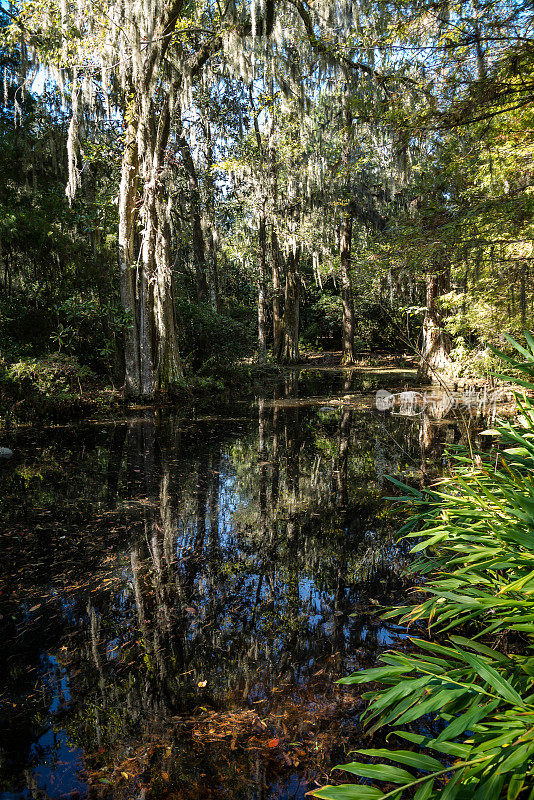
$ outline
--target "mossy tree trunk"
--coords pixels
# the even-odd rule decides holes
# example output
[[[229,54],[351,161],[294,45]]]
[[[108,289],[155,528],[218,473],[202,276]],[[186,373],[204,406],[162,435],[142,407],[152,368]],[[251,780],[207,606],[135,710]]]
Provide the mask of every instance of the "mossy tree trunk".
[[[351,268],[352,229],[353,223],[352,216],[348,211],[343,220],[341,230],[340,245],[341,292],[343,313],[342,322],[342,363],[349,365],[354,363],[354,339],[355,321],[353,292],[350,272]]]
[[[426,275],[426,309],[422,332],[423,338],[421,353],[420,372],[423,377],[436,381],[445,373],[450,366],[450,359],[449,355],[451,344],[449,335],[443,326],[443,316],[438,299],[449,290],[450,282],[450,264],[445,253],[441,251],[433,259],[432,269]]]
[[[296,363],[300,360],[299,347],[300,289],[300,276],[299,271],[300,249],[297,245],[289,254],[286,263],[286,277],[285,298],[283,322],[283,331],[284,339],[282,355],[282,362],[289,364]]]

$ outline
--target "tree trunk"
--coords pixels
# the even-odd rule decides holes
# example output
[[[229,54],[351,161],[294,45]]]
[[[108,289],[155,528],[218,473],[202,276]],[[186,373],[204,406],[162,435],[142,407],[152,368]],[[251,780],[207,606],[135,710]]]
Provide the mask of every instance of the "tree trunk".
[[[182,157],[184,168],[188,179],[191,214],[192,240],[198,302],[207,302],[208,296],[206,244],[202,224],[201,200],[197,174],[193,158],[178,113],[177,122],[177,137]]]
[[[129,395],[136,396],[140,394],[139,327],[136,298],[136,260],[134,252],[134,240],[136,217],[136,201],[139,161],[138,157],[137,136],[138,123],[136,118],[130,118],[125,133],[125,143],[121,167],[121,178],[119,192],[119,219],[118,248],[120,291],[122,307],[127,316],[127,322],[124,334],[125,379],[125,392]]]
[[[221,309],[220,303],[218,269],[216,221],[215,212],[215,189],[211,166],[214,160],[210,125],[208,118],[205,122],[206,144],[206,159],[207,167],[205,177],[206,211],[203,228],[208,254],[208,270],[207,274],[210,303],[219,314]]]
[[[132,38],[125,30],[126,52],[113,67],[121,65],[113,92],[118,92],[124,113],[125,144],[122,157],[118,215],[119,219],[118,252],[121,303],[128,319],[125,334],[125,393],[151,396],[155,387],[167,388],[181,372],[177,345],[172,280],[169,253],[169,212],[162,173],[172,117],[178,105],[177,101],[184,76],[190,81],[200,73],[209,59],[224,46],[221,33],[198,43],[186,59],[178,65],[165,64],[166,53],[174,40],[174,32],[186,5],[185,0],[167,0],[153,11],[150,37],[142,39],[146,9],[133,9],[126,24]],[[185,168],[190,181],[194,239],[198,258],[197,275],[199,299],[207,298],[205,255],[200,218],[200,196],[190,152],[182,132],[181,145]],[[138,215],[143,221],[141,259],[136,258],[134,247]],[[136,207],[138,183],[143,180],[143,207],[138,211]],[[155,108],[161,109],[158,119]]]
[[[273,357],[275,361],[279,361],[281,357],[283,338],[282,311],[282,295],[280,275],[280,254],[279,250],[275,222],[271,223],[271,245],[270,249],[272,273],[273,295]]]
[[[343,219],[340,241],[341,290],[343,310],[342,331],[342,363],[347,364],[354,364],[354,305],[350,271],[351,265],[352,225],[352,216],[348,212]]]
[[[423,324],[423,341],[420,371],[423,377],[437,381],[439,377],[450,365],[450,337],[443,327],[443,318],[438,302],[441,295],[448,291],[450,279],[450,266],[445,256],[440,259],[441,263],[436,264],[432,272],[428,273],[426,279],[426,303],[427,307]]]
[[[270,252],[273,293],[272,303],[273,315],[273,357],[276,361],[280,361],[283,341],[282,328],[282,298],[280,274],[280,255],[278,243],[276,224],[276,218],[278,195],[278,176],[277,155],[274,136],[274,118],[272,118],[269,133],[269,173],[270,212],[271,216],[270,227]],[[273,93],[273,87],[271,87],[271,96]]]
[[[526,294],[526,286],[525,265],[521,263],[520,270],[520,294],[519,301],[521,317],[521,323],[523,330],[526,328],[526,311],[527,307]]]
[[[287,260],[286,273],[286,280],[285,303],[283,322],[284,343],[282,357],[282,361],[289,364],[298,362],[300,357],[299,354],[299,311],[300,289],[300,277],[298,269],[300,257],[300,250],[298,247],[291,251]]]
[[[164,197],[160,197],[157,210],[159,223],[156,244],[156,262],[157,266],[154,301],[155,311],[156,351],[155,380],[156,388],[166,390],[175,386],[183,376],[182,362],[179,353],[172,264],[170,250],[171,230]]]
[[[167,97],[162,107],[156,128],[152,101],[145,101],[142,105],[141,129],[143,138],[144,157],[142,166],[145,187],[143,196],[142,217],[144,222],[141,253],[140,295],[139,299],[140,315],[139,347],[140,357],[141,396],[151,397],[156,389],[167,390],[180,379],[182,372],[178,349],[170,252],[170,213],[165,186],[165,153],[169,138],[171,119],[169,98]]]
[[[354,364],[354,306],[350,272],[351,268],[352,228],[353,223],[350,202],[352,138],[352,114],[345,96],[344,119],[344,138],[341,157],[342,167],[347,193],[347,209],[342,222],[340,240],[340,259],[342,304],[343,308],[342,333],[342,363],[347,364]]]
[[[219,278],[217,252],[217,240],[214,231],[214,226],[213,217],[210,217],[208,223],[209,227],[207,231],[208,247],[208,280],[209,296],[210,302],[214,309],[219,313],[221,312],[221,306],[219,286]]]
[[[266,348],[266,232],[265,203],[264,205],[259,222],[258,242],[259,247],[258,290],[258,360],[260,364],[265,364],[267,355]]]
[[[154,371],[153,348],[154,318],[153,299],[154,295],[153,272],[153,264],[143,258],[140,280],[140,295],[139,299],[140,313],[139,343],[140,361],[140,395],[149,398],[154,394]]]
[[[121,302],[131,321],[125,333],[125,390],[130,395],[152,397],[156,387],[166,390],[181,376],[181,370],[177,342],[169,249],[170,233],[162,175],[164,155],[170,132],[169,99],[164,103],[156,127],[153,104],[150,98],[143,96],[137,106],[129,109],[129,119],[126,130],[126,144],[123,156],[119,197],[119,254]],[[134,257],[137,185],[140,169],[144,180],[143,202],[141,209],[143,228],[140,257],[137,261]],[[138,152],[139,142],[143,150],[143,158],[141,163]],[[134,276],[134,266],[138,266],[138,280]]]

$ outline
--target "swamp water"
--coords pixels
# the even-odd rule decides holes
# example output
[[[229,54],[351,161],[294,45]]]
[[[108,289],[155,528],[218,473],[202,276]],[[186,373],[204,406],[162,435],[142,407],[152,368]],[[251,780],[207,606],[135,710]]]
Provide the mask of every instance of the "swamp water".
[[[19,429],[8,439],[15,456],[0,467],[2,574],[0,585],[0,796],[4,798],[136,798],[299,800],[361,741],[359,696],[348,687],[335,687],[335,679],[375,661],[378,652],[403,638],[402,629],[380,620],[378,605],[405,599],[407,547],[394,541],[402,512],[385,499],[391,492],[386,473],[414,483],[440,462],[443,444],[462,437],[450,402],[437,399],[422,408],[415,394],[384,414],[375,408],[376,389],[406,389],[414,375],[331,371],[292,371],[283,385],[253,402],[221,402],[216,412],[190,409],[186,415],[143,410],[130,418],[45,429]]]

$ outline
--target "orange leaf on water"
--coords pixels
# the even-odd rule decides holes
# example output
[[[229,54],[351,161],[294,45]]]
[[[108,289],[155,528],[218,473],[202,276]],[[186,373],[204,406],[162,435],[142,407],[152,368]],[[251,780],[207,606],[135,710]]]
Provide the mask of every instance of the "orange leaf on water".
[[[273,748],[277,747],[279,743],[279,739],[275,738],[268,741],[268,746],[269,748]]]

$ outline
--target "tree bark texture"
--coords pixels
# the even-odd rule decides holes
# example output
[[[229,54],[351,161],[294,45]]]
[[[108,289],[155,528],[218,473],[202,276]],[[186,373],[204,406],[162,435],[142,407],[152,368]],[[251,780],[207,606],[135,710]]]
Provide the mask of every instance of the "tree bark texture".
[[[179,127],[178,134],[178,142],[181,152],[183,165],[187,176],[188,182],[192,232],[193,236],[192,242],[196,281],[198,302],[204,302],[208,301],[207,262],[207,251],[202,222],[202,208],[200,191],[197,173],[189,145],[182,128],[179,118],[177,122]]]
[[[270,249],[272,280],[273,294],[272,300],[273,322],[273,357],[275,361],[279,361],[281,357],[283,338],[282,311],[282,294],[280,270],[280,253],[278,243],[276,227],[274,223],[271,226],[271,236]]]
[[[299,351],[300,277],[299,272],[300,250],[297,246],[294,250],[290,251],[286,264],[286,274],[285,303],[283,321],[283,331],[284,339],[282,355],[282,361],[288,364],[297,363],[300,357]]]
[[[352,215],[348,212],[343,219],[340,240],[340,260],[342,305],[343,309],[342,330],[342,363],[347,364],[354,364],[354,333],[355,323],[354,304],[350,271],[351,267],[352,227]]]
[[[439,304],[439,297],[448,291],[450,282],[450,266],[444,253],[434,260],[433,269],[426,276],[426,310],[423,325],[423,338],[420,371],[423,377],[429,378],[433,381],[437,381],[439,377],[450,365],[450,337],[443,327],[443,319]]]
[[[217,241],[215,207],[215,187],[211,167],[214,159],[209,118],[205,121],[206,144],[206,158],[207,168],[205,178],[205,198],[206,212],[203,219],[203,231],[207,249],[207,273],[209,296],[212,307],[219,313],[221,312],[217,252]]]
[[[265,364],[267,356],[266,335],[266,230],[265,203],[259,220],[258,243],[259,247],[258,292],[258,360],[260,364]]]
[[[351,275],[351,262],[352,232],[353,222],[350,198],[347,196],[347,207],[342,221],[340,237],[340,262],[342,306],[343,311],[342,326],[342,363],[347,364],[354,364],[354,306]],[[344,138],[341,157],[344,177],[348,195],[351,188],[352,120],[352,114],[345,99],[344,118]]]
[[[181,376],[182,372],[177,339],[170,253],[170,228],[164,180],[164,157],[170,131],[170,111],[168,99],[164,104],[156,124],[154,110],[148,97],[129,111],[119,197],[119,253],[121,300],[130,322],[125,333],[125,390],[129,395],[151,397],[156,389],[169,389]],[[140,173],[144,183],[140,213],[143,225],[142,241],[138,258],[134,252],[134,237],[137,218],[137,195]],[[139,142],[142,146],[143,156],[142,164],[139,158]]]
[[[121,301],[129,322],[125,334],[125,391],[131,395],[151,397],[156,389],[167,390],[180,379],[182,372],[177,338],[172,269],[170,254],[170,211],[165,184],[165,155],[173,119],[179,111],[177,100],[182,82],[182,73],[178,73],[166,86],[166,92],[158,117],[155,107],[155,78],[162,65],[183,6],[183,0],[170,0],[156,28],[155,35],[130,93],[135,99],[125,106],[125,143],[121,167],[121,181],[119,193],[119,256]],[[206,262],[200,212],[200,198],[194,165],[187,142],[179,125],[178,138],[189,183],[193,216],[194,246],[197,257],[197,282],[199,299],[207,299]],[[201,45],[182,68],[189,77],[198,73],[213,53],[222,47],[222,38],[218,36]],[[143,225],[141,248],[138,256],[134,251],[136,224],[138,217]],[[138,209],[138,192],[142,184],[142,200]]]
[[[138,309],[136,295],[136,256],[134,252],[134,238],[137,214],[136,203],[139,165],[137,139],[137,120],[130,119],[125,130],[125,142],[121,166],[121,178],[119,192],[119,220],[118,243],[119,275],[121,304],[127,318],[124,334],[125,390],[128,395],[136,396],[140,394],[139,327]]]
[[[282,310],[282,295],[280,269],[280,254],[278,242],[276,223],[276,216],[278,200],[278,168],[277,155],[274,134],[274,120],[272,120],[269,135],[269,174],[270,212],[271,216],[270,225],[270,245],[269,252],[271,264],[272,287],[273,291],[272,300],[273,324],[273,358],[278,362],[281,357],[283,341]]]

